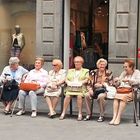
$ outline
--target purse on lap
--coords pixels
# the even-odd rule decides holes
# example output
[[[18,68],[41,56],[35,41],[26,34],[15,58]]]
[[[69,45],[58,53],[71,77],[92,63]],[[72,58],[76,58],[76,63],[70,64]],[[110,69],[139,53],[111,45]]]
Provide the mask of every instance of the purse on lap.
[[[78,82],[73,82],[67,85],[67,90],[70,92],[82,92],[82,83]]]
[[[130,87],[118,87],[117,89],[117,93],[120,94],[130,94],[128,93],[132,92],[132,88]]]
[[[94,91],[93,98],[96,99],[97,99],[99,94],[104,93],[107,91],[106,88],[107,87],[97,87],[99,88],[95,88]]]
[[[34,91],[38,90],[40,87],[41,86],[35,83],[27,83],[21,82],[19,87],[20,87],[21,90],[28,91],[32,91],[30,90]]]

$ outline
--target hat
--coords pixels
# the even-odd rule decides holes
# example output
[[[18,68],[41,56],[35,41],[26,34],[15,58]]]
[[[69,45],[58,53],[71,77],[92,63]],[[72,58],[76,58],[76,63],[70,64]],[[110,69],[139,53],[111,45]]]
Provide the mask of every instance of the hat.
[[[9,60],[9,65],[16,64],[17,64],[21,61],[17,58],[19,57],[11,57]]]

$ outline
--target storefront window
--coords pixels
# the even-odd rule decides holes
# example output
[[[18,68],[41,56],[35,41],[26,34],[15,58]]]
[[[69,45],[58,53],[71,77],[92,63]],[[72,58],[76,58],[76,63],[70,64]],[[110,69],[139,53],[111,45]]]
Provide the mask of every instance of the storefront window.
[[[101,57],[105,57],[103,58],[108,59],[108,19],[109,1],[107,0],[99,0],[101,1],[95,0],[71,0],[70,3],[70,47],[69,67],[73,67],[73,63],[72,61],[74,56],[80,55],[84,57],[85,61],[85,67],[92,69],[96,67],[96,61]],[[91,60],[92,62],[89,61]]]
[[[35,46],[36,22],[36,0],[1,0],[0,5],[0,15],[1,19],[0,26],[0,52],[2,52],[2,55],[0,55],[0,65],[1,63],[0,69],[3,69],[3,65],[4,66],[7,64],[8,60],[11,55],[12,38],[12,34],[16,33],[15,32],[15,25],[18,25],[20,28],[20,32],[24,34],[25,40],[25,45],[21,53],[20,58],[22,64],[32,64],[34,60],[35,56]]]

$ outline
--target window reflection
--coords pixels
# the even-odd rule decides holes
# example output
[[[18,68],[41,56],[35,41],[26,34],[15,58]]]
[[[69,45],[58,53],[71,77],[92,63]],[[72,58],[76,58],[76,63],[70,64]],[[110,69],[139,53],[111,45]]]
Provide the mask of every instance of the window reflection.
[[[2,69],[7,62],[10,56],[10,51],[12,40],[12,35],[15,31],[14,27],[16,26],[14,25],[19,25],[21,29],[21,31],[24,35],[25,39],[25,46],[21,54],[21,63],[24,64],[32,64],[34,61],[35,55],[36,29],[36,0],[1,0],[0,3],[0,15],[1,19],[0,24],[0,53],[1,51],[3,55],[1,55],[0,63],[1,65],[0,69]]]

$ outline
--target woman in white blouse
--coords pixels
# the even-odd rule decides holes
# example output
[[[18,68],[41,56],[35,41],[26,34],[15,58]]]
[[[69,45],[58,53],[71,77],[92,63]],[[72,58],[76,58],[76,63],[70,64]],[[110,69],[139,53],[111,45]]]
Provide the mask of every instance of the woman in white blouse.
[[[50,71],[49,72],[49,81],[45,90],[44,96],[48,105],[49,109],[50,112],[48,114],[50,118],[53,118],[56,114],[55,109],[59,100],[59,97],[61,93],[61,85],[64,83],[66,74],[66,70],[62,69],[62,64],[61,60],[57,59],[55,59],[52,61],[52,65],[53,69]]]
[[[19,112],[16,113],[16,115],[21,116],[19,115],[25,114],[25,99],[27,95],[29,95],[31,103],[31,107],[32,111],[31,117],[36,117],[37,115],[37,94],[41,94],[44,93],[47,83],[48,79],[48,72],[42,68],[44,63],[44,59],[40,57],[37,57],[35,61],[35,69],[31,70],[28,74],[24,82],[27,83],[33,83],[31,82],[38,84],[38,88],[39,87],[36,91],[31,90],[27,92],[28,91],[20,90],[19,93],[19,110],[20,108]]]
[[[140,71],[135,69],[135,65],[133,61],[131,60],[125,60],[124,63],[124,70],[119,77],[114,79],[116,83],[116,86],[119,87],[132,87],[132,85],[139,84],[140,84]],[[115,96],[114,100],[113,109],[113,117],[111,121],[108,123],[111,125],[119,125],[121,120],[121,116],[128,102],[133,100],[133,95],[132,91],[126,94],[122,94],[118,92],[117,93]]]

